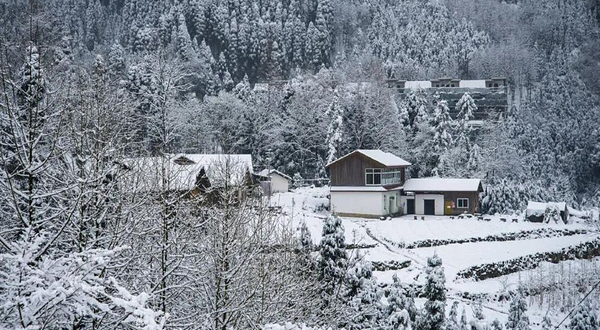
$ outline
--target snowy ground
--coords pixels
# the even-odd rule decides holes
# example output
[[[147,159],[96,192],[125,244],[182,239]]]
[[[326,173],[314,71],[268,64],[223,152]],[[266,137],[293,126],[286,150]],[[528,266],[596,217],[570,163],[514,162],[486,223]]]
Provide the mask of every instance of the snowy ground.
[[[491,218],[491,221],[478,221],[474,218],[468,219],[455,219],[451,220],[445,216],[427,216],[425,221],[421,220],[414,220],[413,216],[404,216],[387,221],[373,220],[362,220],[365,226],[370,229],[372,233],[378,237],[384,238],[397,243],[410,243],[418,240],[433,239],[458,239],[474,237],[481,237],[506,233],[537,229],[545,227],[549,227],[557,229],[567,228],[571,229],[584,228],[584,225],[546,224],[523,222],[521,216],[507,216],[497,215],[495,216],[486,216],[486,218]],[[518,218],[519,223],[513,223],[512,218]],[[506,218],[508,222],[503,222],[499,219],[503,217]]]
[[[557,251],[563,248],[600,238],[599,232],[582,223],[568,224],[548,224],[523,222],[521,216],[503,215],[490,216],[491,221],[478,221],[474,219],[453,219],[443,216],[427,216],[425,220],[414,220],[412,216],[404,216],[383,221],[379,220],[354,218],[343,218],[347,243],[375,246],[351,251],[356,254],[358,250],[369,261],[411,261],[411,266],[402,270],[379,271],[373,272],[381,283],[390,283],[395,273],[404,283],[423,283],[424,279],[423,273],[427,258],[437,253],[443,260],[450,299],[459,301],[460,305],[459,311],[466,306],[467,316],[472,315],[468,300],[464,300],[459,296],[464,293],[476,294],[483,293],[491,295],[514,287],[535,270],[530,270],[481,281],[456,279],[457,272],[472,266],[488,263],[507,260],[540,252]],[[301,188],[289,193],[275,194],[270,203],[281,207],[286,219],[298,227],[301,221],[305,221],[311,232],[314,244],[319,243],[323,221],[329,214],[325,209],[329,202],[327,196],[329,192],[328,186],[321,188]],[[588,233],[570,236],[543,238],[498,242],[478,242],[409,249],[400,248],[399,244],[432,239],[464,239],[533,230],[546,227],[557,229],[588,229]],[[483,305],[486,317],[490,319],[497,318],[505,323],[508,305],[494,302]],[[533,306],[530,315],[533,324],[540,322],[546,311],[536,310]],[[519,218],[519,223],[512,223],[512,218]],[[508,222],[501,222],[499,218],[506,218]],[[559,264],[568,264],[568,260]],[[562,317],[557,314],[553,318]],[[556,265],[547,267],[560,267]]]

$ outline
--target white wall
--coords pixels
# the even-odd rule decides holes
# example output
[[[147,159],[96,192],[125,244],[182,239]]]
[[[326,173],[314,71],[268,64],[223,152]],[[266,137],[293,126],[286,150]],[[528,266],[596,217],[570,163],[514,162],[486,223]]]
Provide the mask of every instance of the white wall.
[[[444,215],[444,195],[436,194],[415,194],[415,214],[424,214],[424,199],[435,199],[435,215]]]
[[[289,180],[276,173],[272,173],[270,176],[271,180],[271,187],[272,193],[283,192],[287,192],[289,189]]]
[[[397,191],[392,191],[388,192],[385,192],[383,195],[386,197],[384,198],[385,202],[383,206],[384,208],[384,215],[391,214],[389,213],[394,214],[398,212],[400,205],[400,193]],[[390,197],[393,196],[394,198],[394,202],[390,211],[389,209],[390,204],[389,201],[389,197]]]
[[[380,216],[384,214],[383,207],[383,192],[361,192],[357,191],[345,192],[341,192],[331,191],[331,211],[338,213],[356,214],[376,216]]]
[[[403,213],[406,214],[407,210],[407,200],[413,200],[415,199],[414,195],[406,196],[408,195],[401,195],[399,201],[399,208],[400,206],[403,210]],[[416,208],[415,211],[416,213]]]

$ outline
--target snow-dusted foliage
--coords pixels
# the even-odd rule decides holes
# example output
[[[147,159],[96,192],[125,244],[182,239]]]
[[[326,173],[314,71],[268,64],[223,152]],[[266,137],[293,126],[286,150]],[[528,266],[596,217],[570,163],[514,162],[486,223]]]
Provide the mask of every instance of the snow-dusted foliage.
[[[527,303],[520,288],[513,296],[510,303],[509,313],[508,320],[506,324],[506,330],[530,330],[530,323],[529,318],[527,314]]]
[[[599,317],[597,313],[590,305],[588,301],[585,301],[580,304],[576,306],[574,311],[570,318],[569,327],[570,330],[585,330],[598,329],[600,326],[600,321]]]
[[[370,262],[358,262],[353,268],[349,269],[346,279],[350,311],[349,311],[350,319],[345,327],[348,329],[361,329],[365,327],[375,327],[381,317],[380,313],[379,302],[381,297],[375,280],[372,276],[372,267]]]
[[[418,321],[418,328],[425,330],[437,330],[444,329],[446,321],[445,309],[446,303],[446,294],[444,270],[442,266],[442,260],[439,256],[435,255],[427,259],[426,280],[424,290],[424,294],[427,299]]]
[[[348,265],[348,258],[345,245],[344,227],[340,218],[336,215],[327,217],[323,224],[321,242],[319,247],[320,251],[319,268],[320,273],[319,278],[322,284],[323,293],[330,296],[336,296],[340,293],[341,287],[345,278]]]
[[[163,328],[166,316],[154,311],[148,307],[148,296],[145,292],[137,295],[131,293],[113,278],[106,277],[102,274],[110,264],[112,258],[119,250],[90,249],[79,253],[57,254],[40,254],[47,244],[50,235],[46,233],[36,233],[31,229],[27,229],[22,239],[11,244],[11,252],[0,254],[0,290],[3,302],[0,306],[0,326],[9,329],[25,329],[49,327],[71,324],[104,324],[108,327],[123,315],[127,315],[121,322],[133,328],[152,330]]]

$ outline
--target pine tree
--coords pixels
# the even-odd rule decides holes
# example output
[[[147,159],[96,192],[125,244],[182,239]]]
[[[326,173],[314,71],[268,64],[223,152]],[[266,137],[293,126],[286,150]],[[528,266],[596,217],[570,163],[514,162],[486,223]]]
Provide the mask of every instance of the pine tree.
[[[529,330],[529,319],[526,313],[527,311],[527,304],[523,295],[523,291],[520,287],[514,295],[511,301],[509,311],[508,321],[506,324],[506,330]]]
[[[459,325],[458,316],[458,305],[459,305],[458,301],[454,301],[451,307],[448,317],[448,321],[446,325],[446,329],[449,330],[458,330],[460,329]]]
[[[498,319],[494,319],[494,320],[491,325],[491,330],[504,330],[504,328],[500,321]]]
[[[465,308],[463,307],[461,314],[460,325],[460,329],[463,330],[467,330],[468,326],[466,312]]]
[[[333,215],[324,220],[321,241],[320,245],[319,278],[323,286],[323,292],[330,297],[338,295],[342,284],[345,277],[348,260],[345,244],[344,228],[341,219],[337,216]]]
[[[471,127],[468,121],[472,120],[475,111],[477,111],[477,107],[475,104],[473,99],[469,93],[466,91],[456,105],[456,110],[458,114],[456,120],[456,127],[455,132],[456,144],[468,150],[470,143]]]
[[[377,289],[376,284],[372,276],[372,267],[370,262],[359,262],[347,273],[346,281],[348,288],[347,297],[350,301],[351,314],[352,316],[346,327],[349,329],[357,329],[372,328],[377,325],[377,321],[381,318],[379,306],[380,294]]]
[[[125,71],[125,67],[124,50],[122,46],[116,41],[111,47],[108,57],[109,72],[116,76],[122,75]]]
[[[450,116],[449,109],[446,100],[442,100],[438,102],[434,114],[433,120],[434,132],[434,147],[436,151],[441,154],[451,148],[452,144],[452,137],[451,133],[452,119]]]
[[[484,319],[485,317],[483,313],[483,308],[481,299],[477,299],[477,300],[472,307],[473,309],[473,314],[476,319],[480,321]]]
[[[588,330],[597,329],[600,325],[598,322],[597,316],[587,300],[576,307],[570,319],[569,329],[574,330]]]
[[[424,293],[427,300],[425,303],[419,329],[426,330],[439,330],[444,329],[445,321],[446,287],[445,289],[445,275],[442,265],[442,261],[440,257],[436,255],[432,257],[428,258],[426,271],[427,277],[424,289]]]
[[[550,319],[547,314],[546,314],[542,320],[542,330],[550,330],[554,328]]]
[[[327,139],[326,143],[328,148],[327,158],[326,162],[330,163],[339,157],[341,155],[339,153],[341,145],[343,133],[343,115],[344,117],[343,109],[339,103],[339,98],[337,89],[335,90],[333,99],[326,113],[329,123],[327,130]]]
[[[301,223],[300,230],[300,248],[304,251],[308,251],[308,252],[312,251],[313,242],[312,240],[311,233],[307,226],[306,221],[302,221]]]

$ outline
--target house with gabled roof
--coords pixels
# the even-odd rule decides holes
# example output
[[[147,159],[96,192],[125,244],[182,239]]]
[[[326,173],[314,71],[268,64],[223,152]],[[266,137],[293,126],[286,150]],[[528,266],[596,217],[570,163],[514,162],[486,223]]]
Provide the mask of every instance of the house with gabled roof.
[[[162,157],[139,157],[123,159],[119,163],[125,171],[121,179],[124,185],[139,192],[157,192],[164,191],[195,194],[217,189],[232,187],[242,187],[252,184],[252,178],[253,168],[251,155],[235,154],[169,154]]]
[[[479,195],[483,190],[480,179],[440,178],[422,178],[406,180],[405,176],[406,168],[412,164],[395,155],[379,150],[358,149],[326,165],[330,178],[330,203],[331,211],[341,216],[366,217],[377,217],[402,214],[446,215],[468,213],[476,213],[479,209]]]
[[[283,192],[288,192],[292,181],[292,178],[285,174],[275,169],[264,169],[257,174],[261,179],[261,185],[265,194],[269,195],[274,193]]]

